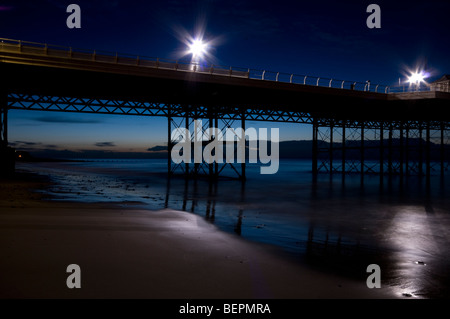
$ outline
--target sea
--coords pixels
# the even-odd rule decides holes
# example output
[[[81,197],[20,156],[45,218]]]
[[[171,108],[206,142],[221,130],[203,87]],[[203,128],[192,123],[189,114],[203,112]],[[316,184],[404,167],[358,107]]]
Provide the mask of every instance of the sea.
[[[181,210],[200,216],[217,227],[218,231],[224,231],[249,240],[274,247],[287,257],[315,268],[364,281],[370,274],[367,269],[369,265],[378,265],[381,270],[381,284],[389,286],[400,296],[411,298],[450,298],[450,173],[442,178],[437,170],[428,182],[425,177],[413,176],[389,176],[350,174],[311,174],[311,160],[281,159],[277,174],[260,174],[260,164],[247,164],[245,182],[236,178],[237,174],[230,165],[221,172],[223,176],[216,181],[203,177],[186,179],[180,170],[168,178],[167,171],[167,160],[161,159],[91,159],[81,161],[17,163],[17,169],[49,176],[53,183],[45,192],[51,201],[76,201],[94,203],[114,203],[123,207],[137,207],[151,210],[170,209]]]

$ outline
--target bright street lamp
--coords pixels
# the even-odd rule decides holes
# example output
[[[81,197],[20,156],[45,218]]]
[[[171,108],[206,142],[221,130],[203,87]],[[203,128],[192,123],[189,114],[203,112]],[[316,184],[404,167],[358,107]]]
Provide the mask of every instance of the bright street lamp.
[[[408,78],[407,82],[411,84],[415,84],[418,86],[420,86],[421,82],[425,82],[424,80],[426,76],[423,72],[416,72],[412,74],[411,74]]]
[[[195,60],[197,58],[201,59],[207,52],[207,44],[205,43],[200,39],[195,39],[188,45],[189,47],[189,53],[193,54],[192,55],[192,59]]]

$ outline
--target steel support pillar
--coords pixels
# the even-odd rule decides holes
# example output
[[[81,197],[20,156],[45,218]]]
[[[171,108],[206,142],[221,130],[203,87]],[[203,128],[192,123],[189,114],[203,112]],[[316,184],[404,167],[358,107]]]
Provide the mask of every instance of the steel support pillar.
[[[333,145],[334,127],[334,122],[332,122],[330,126],[330,134],[329,159],[329,165],[330,175],[334,174],[333,173],[333,163],[334,149]]]
[[[189,111],[187,110],[185,110],[185,126],[186,132],[189,132],[189,128],[190,124],[189,122],[190,120],[189,115]],[[185,176],[188,177],[190,173],[190,165],[189,161],[186,161],[185,164]],[[189,156],[191,156],[190,154]]]
[[[380,143],[379,154],[379,168],[381,182],[383,180],[384,170],[384,133],[383,124],[381,124],[380,131],[380,138],[379,145]]]
[[[209,166],[209,176],[211,177],[215,177],[217,172],[215,169],[215,163],[209,163],[208,168]],[[213,119],[212,112],[209,112],[209,129],[211,133],[213,129]],[[209,136],[209,137],[210,142],[211,141],[213,140],[212,135]]]
[[[427,185],[430,180],[431,172],[431,141],[430,136],[431,138],[430,129],[430,124],[431,123],[427,122],[426,131],[426,173]]]
[[[246,117],[245,110],[243,110],[241,114],[241,127],[243,131],[244,132],[245,132],[246,126],[246,122],[245,124]],[[244,160],[243,164],[242,162],[241,165],[241,177],[245,182],[246,176],[246,161]],[[244,159],[247,159],[246,158],[245,151],[245,147],[244,149]],[[244,145],[245,143],[245,136],[243,136],[244,140]]]
[[[346,170],[346,130],[345,121],[343,121],[342,130],[342,172],[345,176]]]
[[[421,122],[419,130],[419,168],[419,175],[422,176],[423,176],[423,125]]]
[[[400,133],[399,140],[399,148],[400,152],[399,157],[399,173],[401,177],[403,177],[404,169],[404,147],[403,128],[403,123],[401,123],[400,126],[399,135]]]
[[[316,176],[318,172],[318,129],[317,119],[314,119],[313,122],[312,141],[312,172],[314,176]]]
[[[8,112],[7,97],[7,93],[3,91],[0,91],[0,147],[7,147],[8,145]]]
[[[175,144],[179,142],[179,140],[172,140],[176,135],[172,135],[172,130],[180,130],[185,128],[184,121],[189,118],[185,117],[173,117],[169,115],[168,118],[168,132],[167,130],[168,138],[168,152],[167,156],[168,174],[169,176],[174,174],[177,170],[181,170],[187,175],[189,171],[189,164],[184,162],[178,163],[174,163],[172,159],[172,151]],[[184,135],[183,138],[187,138]],[[183,152],[185,151],[183,148]]]
[[[228,163],[226,160],[225,163],[220,164],[216,162],[215,164],[217,173],[217,176],[221,175],[230,174],[236,174],[239,180],[245,181],[246,177],[246,146],[245,123],[247,114],[244,109],[239,109],[236,115],[236,119],[231,120],[221,119],[222,125],[220,125],[219,116],[215,116],[215,127],[222,131],[224,138],[224,140],[227,135],[226,129],[231,129],[234,133],[234,137],[237,138],[238,144],[238,148],[240,144],[244,148],[241,150],[243,153],[243,161],[241,162],[236,153],[235,157],[236,163]],[[240,129],[242,129],[242,136],[236,133],[231,125],[236,122],[236,123],[240,123]]]
[[[193,133],[194,131],[193,138],[194,144],[193,148],[194,160],[194,168],[193,173],[194,177],[197,177],[199,173],[200,163],[197,162],[196,159],[197,144],[194,142],[201,141],[202,145],[200,148],[201,151],[203,151],[203,142],[202,140],[203,138],[201,130],[203,129],[202,125],[200,128],[200,132],[199,133],[199,129],[196,124],[196,120],[198,120],[198,116],[194,116],[192,119],[194,124],[193,127]]]
[[[364,176],[365,168],[365,146],[364,139],[365,127],[364,123],[362,123],[361,130],[361,137],[360,154],[360,158],[361,164],[360,168],[361,172],[361,176]]]
[[[171,132],[172,134],[172,117],[170,116],[168,116],[168,134],[167,157],[167,163],[168,175],[171,175],[172,173],[172,164],[171,153],[173,146],[172,137]]]
[[[219,163],[216,161],[214,164],[214,176],[217,178],[219,175]],[[219,120],[217,116],[218,115],[215,115],[214,122],[215,127],[218,128],[219,128]]]
[[[407,177],[409,174],[409,137],[409,127],[407,126],[405,130],[405,173]]]
[[[7,94],[3,89],[0,92],[0,175],[9,175],[14,173],[15,169],[15,149],[8,147],[8,105]]]
[[[388,150],[388,171],[389,175],[392,175],[393,171],[393,130],[392,123],[389,127],[389,131]]]
[[[443,162],[444,166],[443,170],[444,174],[448,171],[450,164],[450,128],[446,128],[444,123],[443,126],[443,133],[442,131],[444,141],[443,142],[443,146],[441,149],[441,158],[443,158]]]
[[[441,176],[444,176],[445,168],[445,146],[444,137],[445,127],[444,122],[441,122],[440,137],[440,172]]]

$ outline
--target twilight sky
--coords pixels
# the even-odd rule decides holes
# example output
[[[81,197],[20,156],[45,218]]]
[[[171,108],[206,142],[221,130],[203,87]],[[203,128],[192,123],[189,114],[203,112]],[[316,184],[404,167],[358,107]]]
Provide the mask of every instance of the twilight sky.
[[[220,0],[198,1],[176,0],[157,1],[135,0],[72,0],[68,1],[46,0],[0,0],[0,37],[82,48],[128,53],[164,58],[177,59],[185,49],[182,38],[186,34],[194,35],[200,30],[204,30],[204,39],[211,42],[211,62],[215,64],[310,75],[349,80],[395,85],[408,69],[419,65],[425,67],[433,80],[450,71],[448,20],[450,16],[450,3],[446,1],[282,1],[230,1]],[[19,149],[53,149],[122,151],[145,152],[149,147],[166,144],[167,120],[163,118],[149,118],[118,116],[75,114],[12,110],[10,114],[9,139]],[[303,125],[264,123],[264,127],[279,127],[281,140],[309,139],[311,127]],[[71,2],[81,6],[81,29],[68,29],[66,8]],[[367,5],[377,3],[381,9],[381,29],[369,29],[366,24]],[[262,123],[250,123],[246,126],[261,126]]]

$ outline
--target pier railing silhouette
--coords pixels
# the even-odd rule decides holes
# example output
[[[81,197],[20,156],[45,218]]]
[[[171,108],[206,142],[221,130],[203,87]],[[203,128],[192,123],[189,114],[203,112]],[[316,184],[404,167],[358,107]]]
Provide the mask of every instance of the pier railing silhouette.
[[[5,51],[27,53],[52,57],[68,58],[78,60],[102,62],[115,64],[146,67],[150,68],[174,70],[184,72],[203,73],[221,76],[240,77],[257,80],[270,81],[325,87],[384,93],[388,93],[391,89],[387,85],[337,79],[266,70],[198,63],[187,60],[173,60],[161,58],[130,54],[97,50],[88,50],[42,43],[0,38],[0,50]]]

